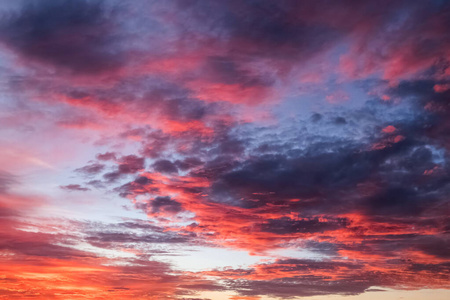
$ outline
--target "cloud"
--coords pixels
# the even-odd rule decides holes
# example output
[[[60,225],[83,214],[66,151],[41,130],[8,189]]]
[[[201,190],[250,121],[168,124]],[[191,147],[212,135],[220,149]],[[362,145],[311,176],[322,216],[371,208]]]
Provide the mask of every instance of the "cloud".
[[[70,184],[68,185],[60,186],[61,189],[72,191],[86,191],[91,190],[88,188],[80,186],[82,185],[76,184]]]
[[[104,6],[98,1],[55,1],[43,3],[35,1],[26,3],[22,10],[5,19],[0,26],[0,39],[8,46],[28,59],[35,60],[47,64],[52,67],[60,68],[78,74],[96,74],[117,69],[121,66],[123,59],[119,49],[114,49],[117,38],[112,30],[113,24],[111,19],[112,11]]]
[[[76,169],[75,171],[78,172],[88,175],[94,175],[99,173],[104,170],[105,166],[105,165],[97,163],[92,163],[94,164],[87,165],[81,168]]]
[[[169,214],[169,215],[178,213],[182,211],[183,209],[181,204],[175,200],[171,199],[171,198],[167,196],[165,197],[157,197],[145,203],[140,202],[136,204],[136,207],[143,210],[149,214]]]
[[[17,180],[14,175],[11,174],[3,171],[0,171],[0,193],[6,193],[10,187],[12,185],[17,182]]]
[[[96,158],[101,161],[115,160],[116,158],[116,153],[112,152],[107,152],[105,153],[100,153],[96,155]]]
[[[274,219],[270,219],[261,225],[261,231],[283,234],[302,232],[308,232],[310,233],[330,231],[342,228],[346,226],[346,222],[349,222],[345,219],[329,220],[319,220],[319,218],[315,218],[303,220],[294,220],[284,217],[286,218]]]
[[[176,165],[170,161],[168,160],[157,160],[153,165],[153,169],[154,167],[155,171],[163,173],[177,173],[178,171],[178,169]]]
[[[145,158],[134,155],[122,156],[122,157],[118,159],[118,165],[115,171],[104,174],[103,176],[106,180],[110,181],[114,181],[125,175],[137,173],[139,171],[144,169]]]

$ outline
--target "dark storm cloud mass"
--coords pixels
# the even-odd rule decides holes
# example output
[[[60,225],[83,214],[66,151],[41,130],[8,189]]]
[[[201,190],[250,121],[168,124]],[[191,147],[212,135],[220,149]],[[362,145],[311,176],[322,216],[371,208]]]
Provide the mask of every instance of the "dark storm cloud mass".
[[[441,154],[448,140],[445,133],[448,113],[448,91],[438,93],[433,88],[434,82],[405,81],[390,90],[391,95],[402,96],[407,101],[412,101],[417,111],[416,117],[398,124],[399,128],[383,137],[380,133],[374,134],[368,144],[355,144],[350,140],[337,142],[324,140],[316,144],[311,144],[304,150],[293,151],[288,143],[282,148],[269,145],[270,141],[263,142],[250,157],[231,170],[215,174],[212,189],[216,201],[233,201],[234,205],[245,207],[256,207],[270,203],[284,203],[291,199],[312,199],[308,202],[288,205],[317,213],[326,213],[360,210],[370,215],[387,215],[396,216],[417,215],[422,213],[431,206],[445,203],[449,187],[449,179],[447,154]],[[358,185],[373,183],[371,193],[360,197],[355,195]],[[261,150],[270,148],[277,149],[278,154],[267,155]],[[367,113],[365,111],[354,112],[359,119]],[[316,116],[311,122],[321,119]],[[439,174],[431,174],[433,169]],[[433,103],[436,109],[431,109]]]
[[[398,86],[391,89],[392,95],[404,98],[408,98],[415,102],[417,106],[424,108],[427,113],[425,116],[426,118],[426,124],[420,129],[420,133],[425,135],[432,140],[434,144],[448,148],[450,145],[450,139],[448,138],[450,131],[450,124],[448,120],[450,113],[449,103],[450,89],[441,91],[435,87],[441,84],[448,84],[448,81],[442,82],[443,81],[421,80],[402,81]]]
[[[352,187],[358,182],[362,182],[369,177],[383,158],[384,154],[373,152],[359,152],[355,149],[344,145],[337,145],[336,149],[326,149],[322,152],[319,145],[313,146],[305,152],[299,153],[294,157],[284,154],[255,156],[242,164],[232,171],[221,174],[217,181],[212,185],[213,191],[219,194],[223,193],[227,194],[236,193],[250,197],[253,192],[265,193],[261,197],[261,205],[265,203],[264,197],[269,201],[283,201],[296,198],[310,198],[328,194],[347,187]],[[252,204],[243,202],[244,204],[259,206],[259,200]]]
[[[211,188],[211,198],[220,203],[250,209],[260,208],[269,205],[279,205],[278,211],[295,212],[305,217],[354,213],[358,213],[371,217],[381,216],[386,217],[385,222],[397,222],[397,218],[406,218],[414,225],[414,217],[430,215],[437,217],[445,217],[446,211],[435,211],[434,207],[445,207],[448,200],[446,196],[450,191],[448,167],[447,161],[437,163],[433,160],[430,146],[425,145],[419,139],[428,140],[427,136],[416,131],[406,132],[406,139],[378,150],[364,149],[365,145],[351,146],[345,143],[337,143],[326,149],[321,145],[312,145],[304,151],[273,155],[256,155],[230,169],[210,170],[214,173]],[[295,220],[288,218],[270,219],[260,227],[264,231],[282,234],[296,232],[318,232],[334,230],[347,227],[350,223],[342,219],[321,222],[317,219]],[[427,174],[434,168],[441,170],[439,174]]]
[[[122,62],[121,52],[114,48],[117,37],[115,37],[112,30],[114,25],[111,21],[112,11],[105,8],[101,1],[86,1],[58,0],[56,1],[33,1],[27,2],[22,10],[3,17],[0,28],[0,38],[4,43],[25,56],[58,67],[65,68],[72,72],[82,74],[94,74],[118,68]]]
[[[342,249],[360,251],[364,250],[365,253],[376,254],[382,252],[386,257],[390,257],[393,264],[397,263],[401,264],[401,261],[397,261],[394,259],[395,253],[401,251],[416,250],[436,258],[445,260],[448,260],[448,251],[450,248],[450,241],[447,233],[432,235],[426,235],[408,234],[404,235],[398,234],[384,235],[372,236],[368,235],[366,236],[367,240],[355,245],[341,245]],[[408,222],[411,224],[414,222],[410,221]]]
[[[270,57],[280,59],[292,56],[306,58],[338,37],[339,33],[331,27],[309,24],[294,15],[301,10],[303,3],[296,1],[228,1],[209,2],[197,1],[177,2],[182,9],[193,14],[196,21],[205,24],[209,30],[208,34],[223,36],[227,39],[229,50],[244,54]],[[228,62],[215,60],[213,64],[230,74],[235,70],[232,64]]]

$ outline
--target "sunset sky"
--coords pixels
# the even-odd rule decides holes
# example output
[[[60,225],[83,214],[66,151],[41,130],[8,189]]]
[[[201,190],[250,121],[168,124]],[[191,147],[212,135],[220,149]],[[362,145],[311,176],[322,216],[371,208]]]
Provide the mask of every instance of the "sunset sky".
[[[450,300],[450,0],[341,0],[102,0],[0,0],[0,299],[77,300],[85,299],[260,300],[291,299],[316,300]]]

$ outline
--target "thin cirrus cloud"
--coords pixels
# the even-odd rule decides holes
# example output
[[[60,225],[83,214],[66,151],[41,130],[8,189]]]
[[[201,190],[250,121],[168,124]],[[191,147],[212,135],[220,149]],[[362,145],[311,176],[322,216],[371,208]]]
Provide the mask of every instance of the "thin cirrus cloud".
[[[446,1],[255,1],[60,1],[0,2],[0,73],[2,77],[0,127],[0,149],[5,150],[0,175],[0,245],[1,299],[107,299],[283,299],[322,296],[362,299],[433,293],[436,299],[448,299],[450,257],[448,226],[450,182],[449,152],[450,42],[449,31],[450,7]]]

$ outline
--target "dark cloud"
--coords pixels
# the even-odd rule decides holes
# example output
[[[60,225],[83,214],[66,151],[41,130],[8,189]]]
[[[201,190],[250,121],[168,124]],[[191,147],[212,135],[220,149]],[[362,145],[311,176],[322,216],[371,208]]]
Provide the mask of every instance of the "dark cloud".
[[[99,232],[95,233],[90,233],[92,234],[85,239],[92,245],[103,248],[119,248],[123,247],[123,243],[135,244],[166,244],[185,243],[189,241],[188,237],[183,236],[174,234],[156,234],[154,233],[145,235],[139,234],[135,234],[128,232]]]
[[[294,259],[278,260],[272,263],[262,264],[256,266],[258,268],[246,270],[226,270],[233,274],[244,278],[235,281],[227,280],[227,286],[245,296],[251,296],[264,295],[286,299],[290,298],[333,294],[352,295],[363,293],[367,289],[372,286],[380,283],[379,274],[362,271],[363,265],[357,264],[349,262],[320,261]],[[245,279],[245,277],[259,276],[264,276],[270,274],[275,274],[281,278],[268,280]],[[334,278],[328,277],[329,272],[333,274]]]
[[[313,122],[317,122],[321,120],[323,116],[322,115],[318,113],[314,113],[311,117],[311,119]]]
[[[87,184],[93,186],[96,188],[103,188],[105,187],[105,183],[100,180],[91,180],[86,183]]]
[[[292,198],[311,198],[325,195],[329,191],[346,187],[352,186],[359,181],[363,181],[369,177],[378,159],[375,153],[359,153],[354,150],[344,149],[336,152],[304,154],[295,158],[290,158],[283,155],[263,155],[249,160],[243,163],[237,168],[230,172],[224,172],[212,186],[212,190],[220,197],[226,198],[231,197],[251,199],[258,199],[254,201],[242,202],[243,206],[249,205],[254,206],[262,205],[267,202],[277,202],[281,203]],[[259,196],[254,196],[254,193],[259,193]]]
[[[134,182],[141,185],[146,185],[151,183],[153,181],[148,178],[143,176],[139,176],[141,177],[136,178]]]
[[[199,101],[187,98],[179,98],[177,99],[173,99],[167,100],[161,103],[161,109],[163,113],[171,119],[181,121],[201,120],[211,109],[211,107]]]
[[[311,24],[295,16],[302,8],[300,3],[295,1],[283,1],[279,2],[265,1],[234,1],[207,3],[200,1],[181,2],[178,3],[183,11],[190,12],[193,17],[209,29],[208,33],[216,37],[226,37],[227,48],[240,54],[264,56],[279,59],[297,57],[305,59],[320,51],[327,44],[340,36],[339,32],[330,27],[319,24]],[[231,74],[234,70],[232,64],[220,65],[221,61],[216,61],[221,69]]]
[[[112,182],[117,180],[123,175],[119,172],[116,171],[114,172],[105,173],[103,176],[104,179],[110,182]]]
[[[126,228],[133,229],[140,229],[156,231],[161,231],[162,233],[163,229],[162,228],[155,225],[153,225],[148,222],[143,221],[139,220],[132,220],[121,223],[119,223],[117,224],[119,228],[126,229]]]
[[[432,272],[441,275],[442,280],[446,280],[448,275],[449,273],[450,275],[450,263],[446,262],[445,263],[433,264],[415,264],[411,265],[410,270],[414,272],[423,272],[421,271]]]
[[[103,177],[108,181],[114,181],[125,175],[137,173],[139,171],[144,169],[145,159],[146,158],[135,156],[137,155],[130,155],[126,156],[122,156],[119,160],[118,158],[118,165],[115,171],[104,174]]]
[[[203,163],[199,158],[193,157],[188,157],[181,160],[177,160],[175,163],[175,164],[180,170],[184,171],[189,170],[193,168],[201,166]]]
[[[341,117],[337,117],[335,118],[334,118],[333,122],[338,125],[343,125],[347,124],[347,122],[345,118]]]
[[[362,293],[370,287],[378,283],[377,279],[370,276],[360,275],[361,277],[344,280],[326,281],[327,278],[317,277],[319,278],[307,277],[302,281],[298,278],[286,278],[282,280],[262,280],[258,281],[244,280],[232,282],[229,287],[243,295],[249,296],[266,295],[274,297],[279,297],[285,299],[297,297],[303,297],[334,294],[349,295],[354,295]]]
[[[163,173],[177,173],[178,171],[178,169],[176,165],[170,161],[168,160],[158,160],[152,165],[155,171]]]
[[[0,26],[0,39],[13,49],[26,57],[46,63],[52,66],[64,68],[78,74],[95,74],[116,69],[122,64],[122,57],[115,44],[117,38],[112,32],[113,23],[111,19],[112,11],[104,6],[101,1],[64,1],[58,0],[47,2],[37,1],[25,2],[25,7],[19,12],[5,19]]]
[[[261,231],[281,234],[298,233],[319,233],[344,228],[349,221],[345,219],[341,219],[319,220],[319,218],[314,218],[306,220],[293,220],[289,218],[282,218],[278,219],[270,219],[261,225]]]
[[[429,255],[432,255],[439,258],[444,259],[450,259],[450,237],[448,233],[440,236],[439,235],[433,236],[428,236],[418,237],[416,241],[413,244],[416,248],[420,250]]]
[[[56,241],[50,240],[48,235],[44,234],[37,234],[33,235],[26,235],[19,239],[16,239],[12,236],[2,236],[0,244],[0,249],[13,251],[17,254],[50,258],[67,259],[79,259],[85,257],[95,257],[95,255],[66,246],[55,245]]]
[[[424,235],[414,234],[397,234],[376,235],[372,235],[366,234],[363,241],[356,243],[347,245],[343,244],[339,245],[340,249],[355,251],[358,253],[364,253],[368,255],[375,255],[382,253],[385,258],[389,259],[388,263],[395,265],[403,265],[413,263],[415,263],[413,258],[406,262],[401,260],[402,256],[401,253],[408,251],[416,251],[437,258],[437,260],[448,259],[448,251],[450,248],[450,243],[448,234]],[[412,221],[408,219],[408,226],[414,225],[415,226],[420,226]],[[395,230],[399,226],[393,226],[391,230]],[[396,223],[392,223],[391,227]]]
[[[68,185],[60,186],[61,189],[72,191],[86,191],[91,190],[88,188],[80,186],[82,185],[76,184],[70,184]]]
[[[99,160],[104,161],[111,160],[115,160],[116,158],[116,153],[112,152],[107,152],[105,153],[100,153],[96,155],[96,158]]]
[[[245,64],[244,62],[240,61],[233,57],[217,56],[207,58],[205,65],[205,72],[209,75],[207,79],[212,82],[218,83],[222,83],[230,85],[236,84],[245,87],[265,87],[270,86],[274,83],[272,79],[262,74],[253,73],[244,68]]]
[[[140,176],[133,181],[125,184],[115,189],[115,190],[119,192],[120,196],[125,197],[129,195],[144,194],[151,191],[155,192],[159,191],[156,189],[152,189],[151,185],[152,185],[153,181],[150,179],[146,177],[142,176]]]
[[[138,172],[140,170],[144,169],[144,158],[136,156],[137,155],[127,155],[129,156],[124,156],[119,159],[119,164],[118,168],[120,173],[122,173],[129,174]]]
[[[181,212],[182,208],[180,203],[174,200],[169,197],[156,197],[152,202],[151,204],[153,213],[157,213],[161,211],[169,212],[172,213],[176,213]]]
[[[315,252],[332,257],[338,256],[338,252],[337,252],[340,248],[339,244],[336,242],[332,243],[328,242],[319,242],[312,240],[308,240],[304,242],[304,247],[310,251]]]
[[[95,175],[99,173],[104,170],[105,166],[105,165],[98,163],[92,163],[94,164],[87,165],[81,168],[76,169],[75,171],[88,175]]]
[[[440,91],[436,91],[435,86],[438,84],[442,84],[442,82],[434,80],[410,80],[406,81],[402,81],[397,87],[392,87],[389,91],[392,96],[408,99],[418,106],[416,108],[423,111],[423,122],[417,125],[423,125],[407,128],[410,130],[415,130],[419,134],[428,138],[436,145],[446,147],[448,150],[450,147],[450,142],[447,137],[450,132],[450,122],[447,120],[450,115],[450,109],[448,105],[448,98],[450,95],[450,90]],[[446,80],[444,84],[448,83]]]
[[[346,141],[326,144],[311,144],[303,151],[281,153],[290,147],[286,146],[277,150],[278,154],[255,154],[247,160],[241,162],[230,169],[211,169],[215,177],[211,187],[211,197],[216,201],[249,208],[263,206],[269,203],[279,205],[284,204],[293,209],[314,214],[342,213],[357,210],[373,215],[386,214],[393,216],[417,214],[423,213],[431,203],[442,203],[449,188],[445,178],[449,175],[440,175],[439,178],[426,177],[426,170],[432,169],[435,165],[429,147],[420,142],[416,129],[412,128],[404,132],[410,136],[415,136],[417,140],[407,139],[395,141],[387,147],[374,150],[365,150],[363,145],[352,145]],[[362,195],[355,194],[355,186],[368,184],[373,181],[373,189],[370,194]],[[307,201],[290,202],[292,199],[310,199]],[[210,167],[206,163],[205,170]]]
[[[389,186],[378,194],[368,199],[369,207],[371,213],[376,214],[380,214],[384,215],[389,214],[397,215],[399,214],[416,215],[422,211],[418,206],[419,205],[417,197],[419,197],[418,193],[412,188],[405,187],[401,186]]]
[[[181,203],[180,203],[175,200],[171,199],[172,198],[167,196],[165,197],[157,197],[147,202],[141,203],[142,202],[134,204],[138,209],[142,209],[145,212],[156,214],[161,213],[171,214],[175,214],[181,212],[183,209]]]
[[[169,146],[172,139],[171,135],[166,134],[159,130],[157,131],[153,131],[147,134],[145,142],[141,151],[143,156],[153,158],[158,158]]]
[[[17,181],[14,175],[11,174],[3,171],[0,171],[0,193],[6,193],[10,186],[17,182]]]

